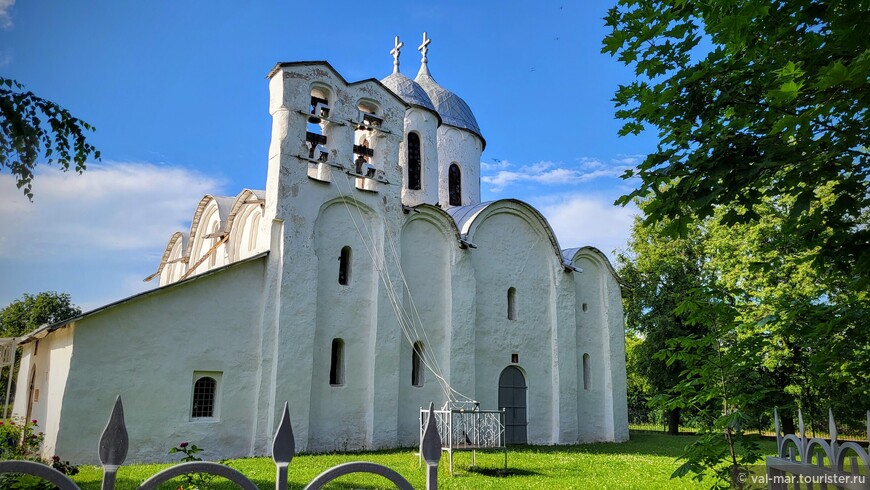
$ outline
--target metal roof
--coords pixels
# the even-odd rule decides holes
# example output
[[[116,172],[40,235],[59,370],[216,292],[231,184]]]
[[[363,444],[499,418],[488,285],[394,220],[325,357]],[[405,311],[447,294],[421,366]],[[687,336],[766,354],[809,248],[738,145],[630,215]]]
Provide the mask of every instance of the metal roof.
[[[492,203],[493,201],[486,202],[470,205],[450,207],[445,210],[453,219],[460,234],[465,235],[468,233],[470,225],[476,216]]]
[[[260,253],[235,262],[214,268],[199,274],[193,275],[185,279],[144,291],[80,314],[76,316],[50,324],[45,324],[17,339],[22,339],[19,344],[24,344],[36,339],[42,338],[54,331],[68,326],[73,323],[119,305],[131,302],[143,297],[149,296],[159,291],[165,290],[194,282],[234,267],[261,259],[269,255],[269,251],[265,251]]]
[[[403,74],[399,72],[395,72],[380,81],[382,84],[391,90],[408,104],[429,110],[437,114],[437,110],[424,89],[420,85]]]
[[[426,64],[423,64],[414,81],[425,90],[445,124],[470,131],[480,137],[485,148],[485,140],[482,135],[476,119],[467,103],[460,97],[439,85],[430,74]]]

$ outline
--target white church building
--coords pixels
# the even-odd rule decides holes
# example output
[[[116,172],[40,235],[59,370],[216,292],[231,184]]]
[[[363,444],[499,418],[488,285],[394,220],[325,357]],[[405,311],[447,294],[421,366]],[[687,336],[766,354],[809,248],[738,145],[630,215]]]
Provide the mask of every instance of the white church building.
[[[172,235],[155,273],[159,287],[32,332],[24,338],[13,414],[38,421],[45,434],[44,453],[83,464],[96,462],[96,446],[117,395],[122,396],[130,442],[128,461],[167,460],[167,449],[183,441],[194,441],[211,459],[268,454],[281,409],[288,402],[298,450],[315,452],[415,446],[419,441],[419,407],[472,400],[483,409],[506,408],[506,441],[535,444],[569,444],[592,441],[622,441],[628,439],[623,315],[620,284],[606,257],[593,247],[561,249],[546,219],[531,206],[514,198],[480,203],[480,160],[486,141],[467,103],[435,81],[427,65],[428,40],[424,34],[422,65],[413,80],[400,73],[397,37],[392,75],[349,83],[327,61],[278,63],[268,74],[272,128],[264,190],[243,190],[234,197],[205,195],[194,210],[189,230]]]

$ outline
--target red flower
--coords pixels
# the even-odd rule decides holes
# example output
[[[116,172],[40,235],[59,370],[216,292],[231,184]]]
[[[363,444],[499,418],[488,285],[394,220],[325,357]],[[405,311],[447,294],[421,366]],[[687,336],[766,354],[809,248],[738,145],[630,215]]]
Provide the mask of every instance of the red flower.
[[[60,457],[56,455],[52,457],[52,459],[54,462],[58,462],[60,461]]]
[[[37,424],[37,420],[35,419],[34,419],[30,422],[35,425]]]
[[[0,425],[4,425],[4,422],[2,421],[0,421]]]
[[[188,442],[181,442],[179,445],[179,447],[184,448],[188,446]]]

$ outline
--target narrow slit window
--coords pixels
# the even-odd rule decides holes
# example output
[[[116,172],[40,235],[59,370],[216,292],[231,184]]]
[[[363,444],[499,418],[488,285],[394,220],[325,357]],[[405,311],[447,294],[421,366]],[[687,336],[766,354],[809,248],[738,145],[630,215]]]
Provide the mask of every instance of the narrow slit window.
[[[216,380],[211,377],[205,376],[197,379],[194,385],[192,406],[191,413],[191,418],[209,418],[214,416],[215,400],[217,385]]]
[[[582,359],[583,382],[583,386],[584,390],[590,389],[590,385],[591,375],[590,371],[589,354],[584,352]]]
[[[449,166],[448,175],[449,205],[452,206],[459,206],[462,204],[461,195],[461,172],[459,167],[455,162]]]
[[[422,168],[420,142],[419,136],[416,133],[412,132],[408,134],[407,146],[408,158],[408,181],[407,188],[413,190],[421,190],[421,174]]]
[[[342,285],[348,285],[350,281],[351,271],[352,250],[350,246],[346,246],[341,249],[339,260],[339,271],[338,282]]]
[[[510,287],[507,291],[507,316],[509,320],[517,320],[516,295],[516,288]]]
[[[332,339],[331,353],[330,376],[329,381],[330,385],[335,386],[344,385],[344,342],[341,338]]]
[[[412,371],[411,375],[412,386],[419,387],[423,386],[424,381],[423,376],[423,364],[422,360],[423,354],[423,346],[422,342],[417,342],[413,344],[412,361]]]

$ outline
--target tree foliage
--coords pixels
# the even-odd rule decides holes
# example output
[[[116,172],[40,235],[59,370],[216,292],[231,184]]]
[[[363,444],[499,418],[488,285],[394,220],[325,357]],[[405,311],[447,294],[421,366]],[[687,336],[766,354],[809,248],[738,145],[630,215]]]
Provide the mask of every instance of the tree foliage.
[[[673,365],[666,365],[665,360],[655,357],[658,352],[668,347],[668,340],[697,333],[700,326],[688,324],[688,316],[676,314],[678,307],[685,298],[686,292],[701,285],[704,275],[701,236],[695,229],[684,237],[672,237],[663,233],[664,223],[645,224],[636,216],[627,250],[617,254],[618,273],[627,285],[624,303],[627,327],[642,336],[643,342],[636,346],[636,359],[631,367],[650,384],[655,393],[666,393],[680,383],[680,373],[686,368],[679,362]],[[677,434],[679,430],[681,405],[668,406],[668,428],[670,433]],[[641,209],[645,208],[648,203],[641,203]]]
[[[757,456],[755,444],[745,436],[746,429],[770,429],[770,411],[777,406],[787,427],[799,407],[819,429],[829,407],[846,428],[863,426],[866,407],[870,406],[870,352],[867,293],[848,288],[848,279],[832,271],[819,271],[807,258],[812,254],[799,239],[784,232],[791,204],[786,198],[765,198],[756,207],[760,218],[750,223],[722,224],[721,216],[730,210],[721,206],[705,221],[691,223],[684,238],[666,234],[667,220],[648,225],[638,217],[634,225],[628,250],[618,255],[619,272],[632,289],[624,299],[628,328],[644,334],[643,344],[633,350],[645,350],[647,369],[639,369],[659,391],[653,405],[667,410],[682,409],[692,414],[703,436],[688,448],[676,476],[713,477],[714,485],[729,485],[737,470]],[[820,189],[821,200],[812,206],[827,206],[834,200],[831,185]],[[650,203],[640,203],[641,211]]]
[[[834,269],[848,279],[854,289],[870,288],[870,229],[861,225],[870,206],[870,77],[870,1],[783,0],[768,2],[741,0],[706,2],[687,0],[620,0],[604,19],[611,30],[603,42],[603,50],[634,68],[637,79],[616,91],[617,117],[626,120],[620,134],[637,134],[649,128],[659,131],[659,145],[631,175],[643,180],[638,189],[617,201],[623,205],[635,198],[655,197],[646,208],[648,224],[668,217],[669,233],[685,233],[693,219],[711,217],[720,205],[728,209],[716,218],[726,225],[756,221],[764,198],[788,197],[790,205],[783,222],[784,235],[803,243],[817,269]],[[823,198],[818,190],[829,185],[832,200],[829,206],[811,206]]]
[[[24,86],[14,80],[0,77],[0,171],[4,168],[9,169],[16,180],[17,185],[30,200],[33,196],[32,189],[33,172],[39,157],[44,156],[49,164],[55,162],[65,171],[71,167],[80,173],[85,169],[86,159],[92,154],[96,159],[100,159],[100,152],[86,140],[85,132],[94,130],[93,126],[72,116],[67,110],[55,103],[39,97],[28,91],[24,92]]]
[[[45,324],[51,324],[77,316],[81,314],[81,309],[72,303],[70,295],[66,293],[42,292],[35,295],[25,293],[20,299],[14,301],[0,311],[0,337],[18,337],[36,329]]]

